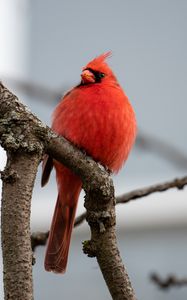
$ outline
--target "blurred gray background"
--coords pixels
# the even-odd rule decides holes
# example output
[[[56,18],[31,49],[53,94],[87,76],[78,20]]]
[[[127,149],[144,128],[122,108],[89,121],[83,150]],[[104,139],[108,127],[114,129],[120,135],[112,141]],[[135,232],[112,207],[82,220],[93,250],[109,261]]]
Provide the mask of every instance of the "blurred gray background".
[[[186,38],[187,22],[187,0],[160,0],[86,1],[12,0],[0,0],[0,34],[1,38],[0,79],[19,96],[45,123],[50,124],[51,113],[65,90],[79,83],[81,69],[89,60],[106,51],[112,50],[113,55],[108,62],[113,69],[120,83],[125,90],[136,112],[140,138],[123,170],[114,179],[117,195],[133,189],[185,175],[187,167],[186,126],[187,92],[187,42]],[[187,191],[171,190],[162,194],[157,193],[151,196],[117,207],[117,229],[120,252],[128,269],[138,299],[147,300],[187,300],[187,287],[170,289],[166,291],[162,291],[150,281],[150,273],[154,271],[164,278],[171,272],[180,278],[187,276],[186,254],[187,250]],[[89,229],[86,223],[74,230],[67,273],[61,276],[45,272],[43,267],[44,247],[39,247],[36,251],[36,264],[33,269],[34,278],[35,300],[63,299],[111,299],[95,259],[87,258],[81,251],[81,242],[89,238]],[[41,166],[34,189],[31,226],[33,231],[41,231],[49,228],[56,199],[56,185],[53,172],[49,185],[45,189],[41,189],[40,182]],[[1,148],[0,153],[0,169],[5,165],[6,157]],[[80,198],[78,210],[78,215],[83,209],[83,197]],[[3,298],[2,277],[1,271],[0,298]]]

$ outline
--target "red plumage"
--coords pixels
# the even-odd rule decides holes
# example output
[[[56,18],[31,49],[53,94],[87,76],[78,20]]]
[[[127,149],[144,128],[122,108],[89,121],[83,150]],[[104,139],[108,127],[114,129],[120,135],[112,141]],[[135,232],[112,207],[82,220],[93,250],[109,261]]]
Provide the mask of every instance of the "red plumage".
[[[62,100],[56,108],[53,115],[52,129],[59,134],[66,138],[78,147],[84,150],[97,161],[106,166],[113,172],[118,172],[127,158],[135,139],[136,131],[136,123],[134,111],[127,97],[120,86],[114,74],[105,61],[105,60],[111,53],[107,53],[97,57],[85,66],[81,75],[82,79],[80,84],[65,95]],[[49,237],[45,260],[45,266],[46,270],[61,273],[65,272],[67,261],[71,235],[74,222],[78,198],[82,187],[82,181],[68,169],[59,163],[46,156],[44,160],[43,167],[42,185],[44,185],[48,180],[53,163],[56,170],[56,175],[59,193],[53,218]]]

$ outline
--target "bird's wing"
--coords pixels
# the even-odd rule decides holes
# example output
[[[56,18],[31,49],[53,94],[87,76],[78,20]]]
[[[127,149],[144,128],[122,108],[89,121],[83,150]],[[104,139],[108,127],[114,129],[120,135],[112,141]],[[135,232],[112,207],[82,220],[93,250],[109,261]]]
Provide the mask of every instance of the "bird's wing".
[[[49,180],[50,174],[52,170],[53,166],[53,160],[49,155],[45,154],[43,161],[42,168],[42,172],[41,185],[42,187],[47,184],[48,180]]]

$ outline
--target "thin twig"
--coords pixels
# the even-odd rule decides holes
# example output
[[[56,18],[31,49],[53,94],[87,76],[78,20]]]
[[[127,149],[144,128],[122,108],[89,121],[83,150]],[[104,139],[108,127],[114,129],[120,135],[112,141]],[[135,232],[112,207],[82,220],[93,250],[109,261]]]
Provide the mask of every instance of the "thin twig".
[[[117,200],[117,204],[124,203],[126,203],[130,201],[135,199],[144,197],[156,192],[163,192],[167,190],[172,188],[176,188],[180,190],[184,188],[185,185],[187,185],[187,176],[184,176],[186,177],[177,178],[167,182],[153,185],[139,189],[134,190],[117,197],[116,202]]]
[[[180,190],[184,188],[185,185],[187,185],[187,176],[176,179],[174,179],[170,181],[153,185],[146,187],[134,190],[117,197],[116,200],[116,204],[120,204],[127,203],[133,200],[144,197],[156,192],[163,192],[172,188],[176,188]],[[33,245],[34,243],[34,248],[41,245],[45,245],[47,237],[48,237],[48,232],[43,234],[43,239],[40,238],[42,233],[38,233],[32,234],[31,238]],[[86,218],[86,212],[84,212],[76,218],[75,222],[74,227],[79,226]]]
[[[38,246],[45,246],[49,235],[49,231],[45,232],[40,232],[32,233],[31,238],[31,242],[32,250],[35,251],[35,248]],[[75,221],[74,226],[75,227],[79,225],[85,220],[86,216],[86,212],[83,213],[79,216],[77,217]]]

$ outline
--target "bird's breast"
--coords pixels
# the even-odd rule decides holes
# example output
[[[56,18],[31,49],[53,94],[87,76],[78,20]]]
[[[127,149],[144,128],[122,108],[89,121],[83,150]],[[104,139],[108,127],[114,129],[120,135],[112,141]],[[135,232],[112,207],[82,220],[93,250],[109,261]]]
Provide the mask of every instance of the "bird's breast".
[[[129,102],[127,97],[120,88],[101,89],[99,86],[93,90],[88,88],[86,89],[78,90],[74,89],[57,107],[54,114],[53,124],[53,128],[56,132],[65,137],[79,147],[83,149],[97,161],[99,161],[113,171],[118,171],[127,157],[135,138],[136,129],[136,125],[134,112]]]

